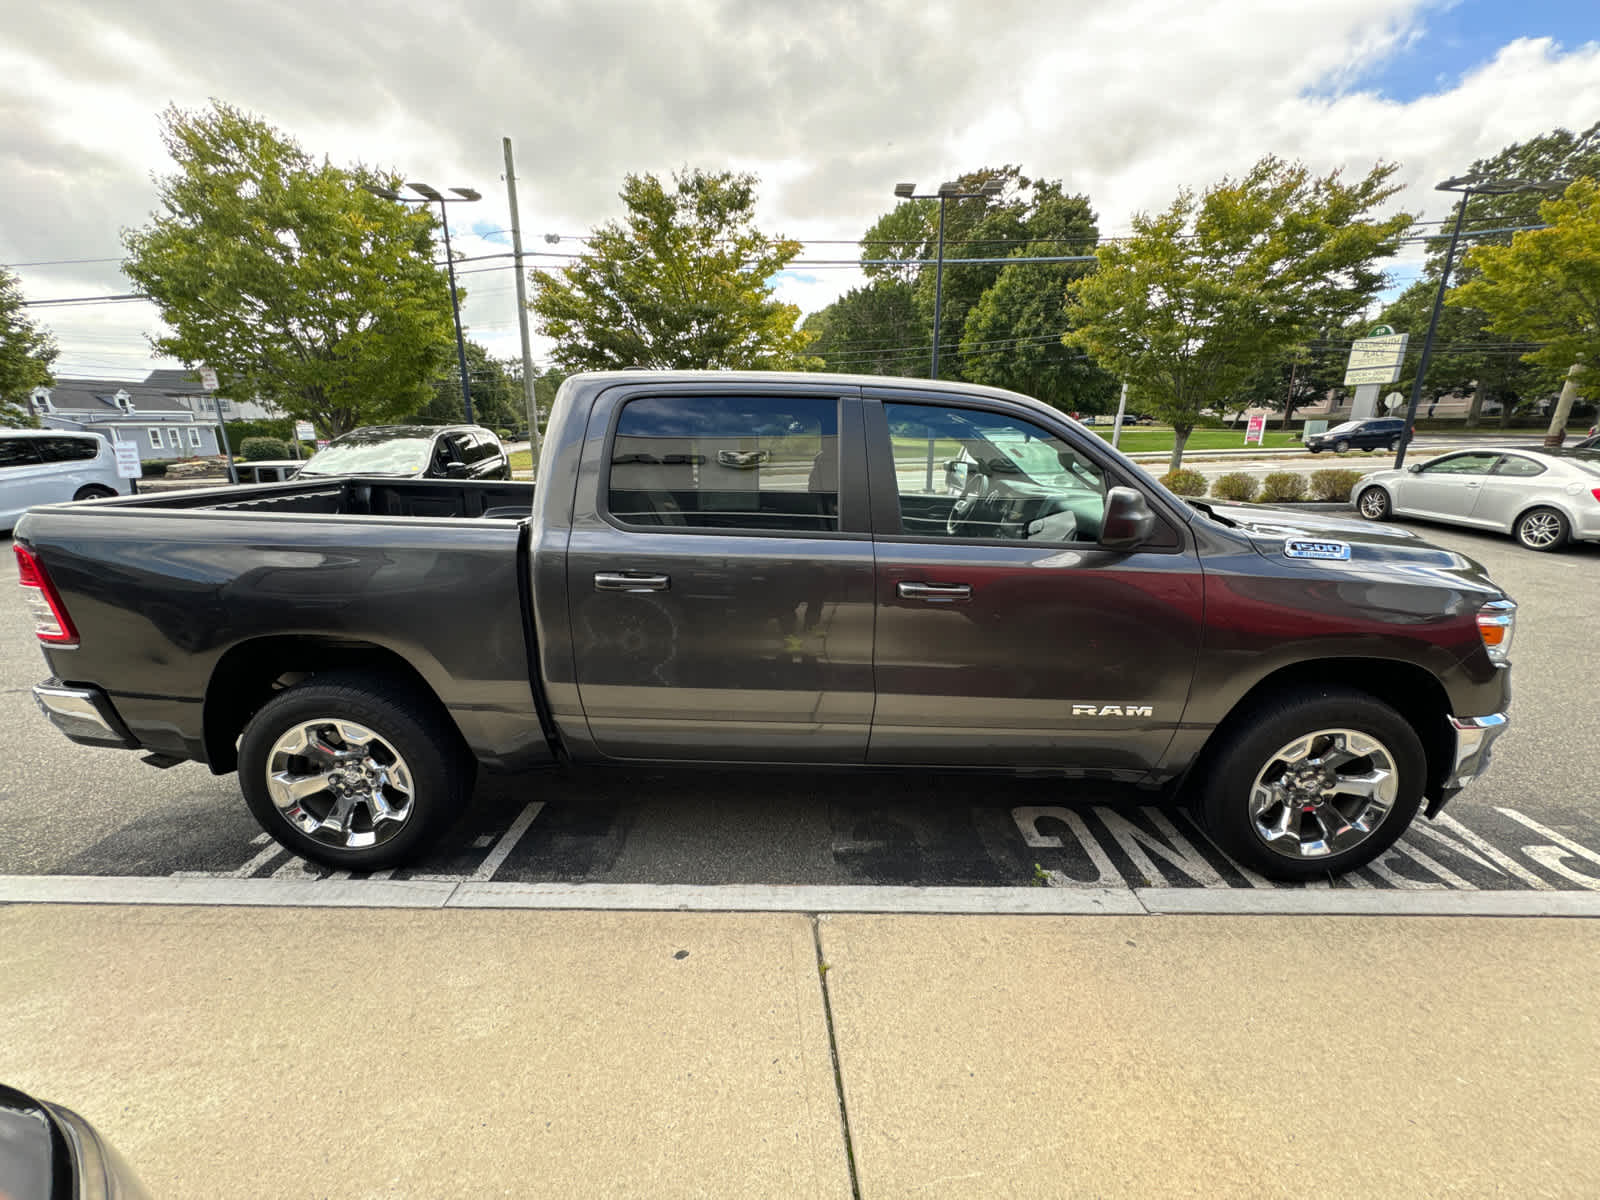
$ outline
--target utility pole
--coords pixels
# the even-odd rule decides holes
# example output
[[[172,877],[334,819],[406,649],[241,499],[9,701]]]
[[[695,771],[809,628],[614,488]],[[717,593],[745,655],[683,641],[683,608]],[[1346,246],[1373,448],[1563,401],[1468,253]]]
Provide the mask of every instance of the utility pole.
[[[519,212],[511,138],[503,137],[503,146],[516,279],[516,294],[523,366],[523,380],[530,432],[532,459],[535,473],[539,462],[541,437],[536,397],[535,376],[531,348]]]

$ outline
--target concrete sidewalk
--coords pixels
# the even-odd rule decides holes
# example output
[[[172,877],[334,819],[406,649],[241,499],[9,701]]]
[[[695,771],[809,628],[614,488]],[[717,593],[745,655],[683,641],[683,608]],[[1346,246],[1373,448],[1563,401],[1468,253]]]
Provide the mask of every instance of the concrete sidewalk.
[[[1595,1195],[1600,1189],[1593,1130],[1599,1125],[1600,921],[1567,919],[1279,916],[928,916],[11,905],[0,909],[0,1079],[75,1107],[100,1126],[159,1196],[744,1196],[1250,1195]]]

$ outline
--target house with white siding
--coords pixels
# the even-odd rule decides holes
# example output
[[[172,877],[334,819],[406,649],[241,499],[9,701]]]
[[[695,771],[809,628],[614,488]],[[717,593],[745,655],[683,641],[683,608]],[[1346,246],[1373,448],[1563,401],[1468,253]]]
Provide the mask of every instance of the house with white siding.
[[[41,427],[97,433],[111,441],[130,441],[138,444],[142,460],[169,460],[219,454],[214,418],[202,417],[178,397],[143,382],[101,379],[60,378],[53,386],[33,388],[28,401]]]

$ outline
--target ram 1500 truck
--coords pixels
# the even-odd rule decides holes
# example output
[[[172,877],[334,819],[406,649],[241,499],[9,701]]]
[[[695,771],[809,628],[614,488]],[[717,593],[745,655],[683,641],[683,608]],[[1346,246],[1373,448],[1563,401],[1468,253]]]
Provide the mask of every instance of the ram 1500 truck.
[[[562,762],[746,763],[1046,773],[1162,789],[1187,803],[1235,860],[1273,878],[1307,878],[1364,864],[1479,774],[1505,725],[1514,605],[1474,561],[1399,530],[1332,516],[1185,502],[1064,414],[1015,393],[945,382],[809,374],[625,372],[576,375],[559,390],[534,484],[355,477],[150,495],[35,508],[16,527],[15,548],[51,677],[34,691],[50,720],[76,743],[141,750],[156,767],[190,759],[239,776],[245,800],[266,831],[303,857],[350,871],[392,866],[418,854],[464,808],[478,768],[513,771]]]

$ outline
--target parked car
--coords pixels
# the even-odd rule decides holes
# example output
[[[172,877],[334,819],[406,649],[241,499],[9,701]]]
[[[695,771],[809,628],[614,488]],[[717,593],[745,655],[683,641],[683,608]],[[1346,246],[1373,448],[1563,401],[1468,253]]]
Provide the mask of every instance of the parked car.
[[[1567,453],[1582,457],[1600,457],[1600,436],[1592,434],[1566,448]]]
[[[128,481],[118,478],[113,448],[108,440],[95,434],[38,429],[0,429],[0,533],[9,532],[23,513],[31,506],[70,500],[105,498],[131,492]]]
[[[1397,418],[1371,418],[1345,422],[1321,433],[1308,436],[1304,440],[1305,448],[1314,454],[1328,448],[1340,454],[1354,448],[1369,451],[1380,449],[1395,451],[1403,435],[1409,445],[1412,435],[1405,435],[1405,420]]]
[[[538,483],[331,477],[34,509],[16,529],[19,577],[51,675],[34,694],[60,732],[78,743],[138,750],[156,767],[193,759],[238,776],[250,811],[284,847],[340,870],[396,866],[427,849],[465,807],[477,771],[589,762],[845,765],[1045,773],[1181,796],[1235,860],[1273,878],[1310,879],[1371,862],[1424,810],[1431,816],[1483,770],[1506,718],[1513,604],[1477,563],[1399,530],[1335,516],[1187,503],[1064,413],[1016,393],[951,382],[800,373],[622,371],[571,376],[555,398]]]
[[[1363,476],[1352,489],[1351,498],[1360,515],[1378,522],[1394,516],[1419,517],[1509,534],[1529,550],[1553,551],[1574,540],[1600,541],[1600,463],[1527,448],[1488,448],[1452,453],[1399,470],[1381,471]]]
[[[148,1194],[123,1159],[87,1120],[68,1108],[38,1099],[11,1087],[0,1085],[0,1198],[7,1200],[146,1200]]]
[[[304,477],[351,476],[374,476],[476,480],[510,480],[510,462],[496,434],[481,426],[365,426],[340,436],[308,459],[298,474]]]
[[[243,461],[234,463],[240,484],[248,483],[253,484],[285,481],[294,477],[306,463],[306,460],[283,459]]]

